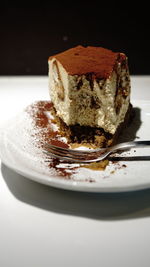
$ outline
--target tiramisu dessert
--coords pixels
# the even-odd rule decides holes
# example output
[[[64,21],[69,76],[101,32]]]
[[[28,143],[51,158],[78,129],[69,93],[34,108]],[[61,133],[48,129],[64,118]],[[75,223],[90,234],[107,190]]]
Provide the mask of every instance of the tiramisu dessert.
[[[103,147],[108,146],[115,142],[122,130],[126,125],[129,119],[131,107],[130,100],[130,80],[127,57],[124,53],[115,52],[101,47],[84,47],[79,45],[64,52],[54,55],[49,58],[49,84],[50,96],[59,125],[62,131],[69,139],[71,143],[90,144],[96,147]]]

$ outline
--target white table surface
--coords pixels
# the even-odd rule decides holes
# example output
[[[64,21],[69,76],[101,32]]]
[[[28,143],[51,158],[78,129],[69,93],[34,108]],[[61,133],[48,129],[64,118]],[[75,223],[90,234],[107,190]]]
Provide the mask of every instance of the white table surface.
[[[50,267],[60,266],[71,267],[78,266],[95,267],[100,266],[105,267],[109,266],[120,267],[150,267],[150,190],[126,193],[110,194],[81,193],[61,190],[42,185],[23,177],[1,164],[0,183],[0,267]],[[40,100],[49,99],[48,88],[48,81],[47,77],[0,77],[0,124],[13,116],[35,100]],[[136,95],[136,99],[142,99],[144,93],[144,98],[149,97],[150,83],[150,76],[134,76],[132,79],[132,98],[137,88],[140,89]]]

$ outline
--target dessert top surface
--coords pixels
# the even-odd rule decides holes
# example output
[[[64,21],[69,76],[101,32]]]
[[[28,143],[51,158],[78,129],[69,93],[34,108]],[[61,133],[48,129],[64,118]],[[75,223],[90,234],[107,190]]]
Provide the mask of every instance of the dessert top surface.
[[[100,47],[94,47],[90,46],[84,47],[80,45],[73,48],[67,50],[61,53],[49,57],[49,60],[56,58],[63,66],[70,75],[81,75],[91,73],[97,78],[108,78],[114,68],[117,61],[120,57],[119,58],[120,53],[114,52],[111,51],[111,50]],[[122,54],[120,54],[124,56],[126,55]]]

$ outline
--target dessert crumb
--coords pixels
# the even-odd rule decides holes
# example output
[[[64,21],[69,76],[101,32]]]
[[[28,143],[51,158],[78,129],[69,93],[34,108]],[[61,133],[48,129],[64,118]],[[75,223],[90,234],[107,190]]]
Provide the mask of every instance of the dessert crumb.
[[[128,166],[125,164],[123,164],[122,167],[126,168]]]

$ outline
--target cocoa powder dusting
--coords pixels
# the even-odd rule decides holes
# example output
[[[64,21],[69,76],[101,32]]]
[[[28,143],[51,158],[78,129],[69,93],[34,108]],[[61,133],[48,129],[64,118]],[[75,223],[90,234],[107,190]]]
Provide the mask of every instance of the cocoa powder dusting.
[[[48,113],[50,113],[53,106],[51,102],[45,101],[39,101],[27,108],[27,112],[29,113],[33,120],[33,125],[34,123],[35,127],[39,128],[36,138],[38,142],[37,146],[42,148],[43,150],[45,143],[53,144],[53,145],[65,148],[69,148],[69,145],[61,140],[60,141],[61,136],[60,132],[53,127],[55,125],[57,128],[55,120],[51,117],[48,116]],[[49,167],[55,169],[55,172],[56,170],[58,176],[65,177],[67,180],[74,173],[76,168],[69,168],[69,171],[67,168],[63,168],[59,166],[61,162],[58,158],[53,158],[49,159],[51,160],[47,159],[45,160],[49,162]]]
[[[121,62],[126,57],[124,54],[116,52],[112,52],[111,50],[100,47],[94,47],[90,46],[84,47],[80,45],[73,48],[67,50],[63,52],[50,57],[49,56],[49,60],[56,58],[63,66],[70,75],[91,75],[89,76],[93,79],[105,78],[104,79],[109,77],[115,67],[118,60],[118,58]],[[92,86],[92,82],[90,78],[90,82]]]
[[[64,168],[66,167],[62,167],[58,166],[60,165],[60,160],[57,158],[53,158],[51,162],[49,163],[49,167],[55,169],[57,171],[57,175],[60,177],[65,177],[65,179],[70,179],[71,175],[74,174],[77,168],[78,167],[73,167],[70,169]]]

